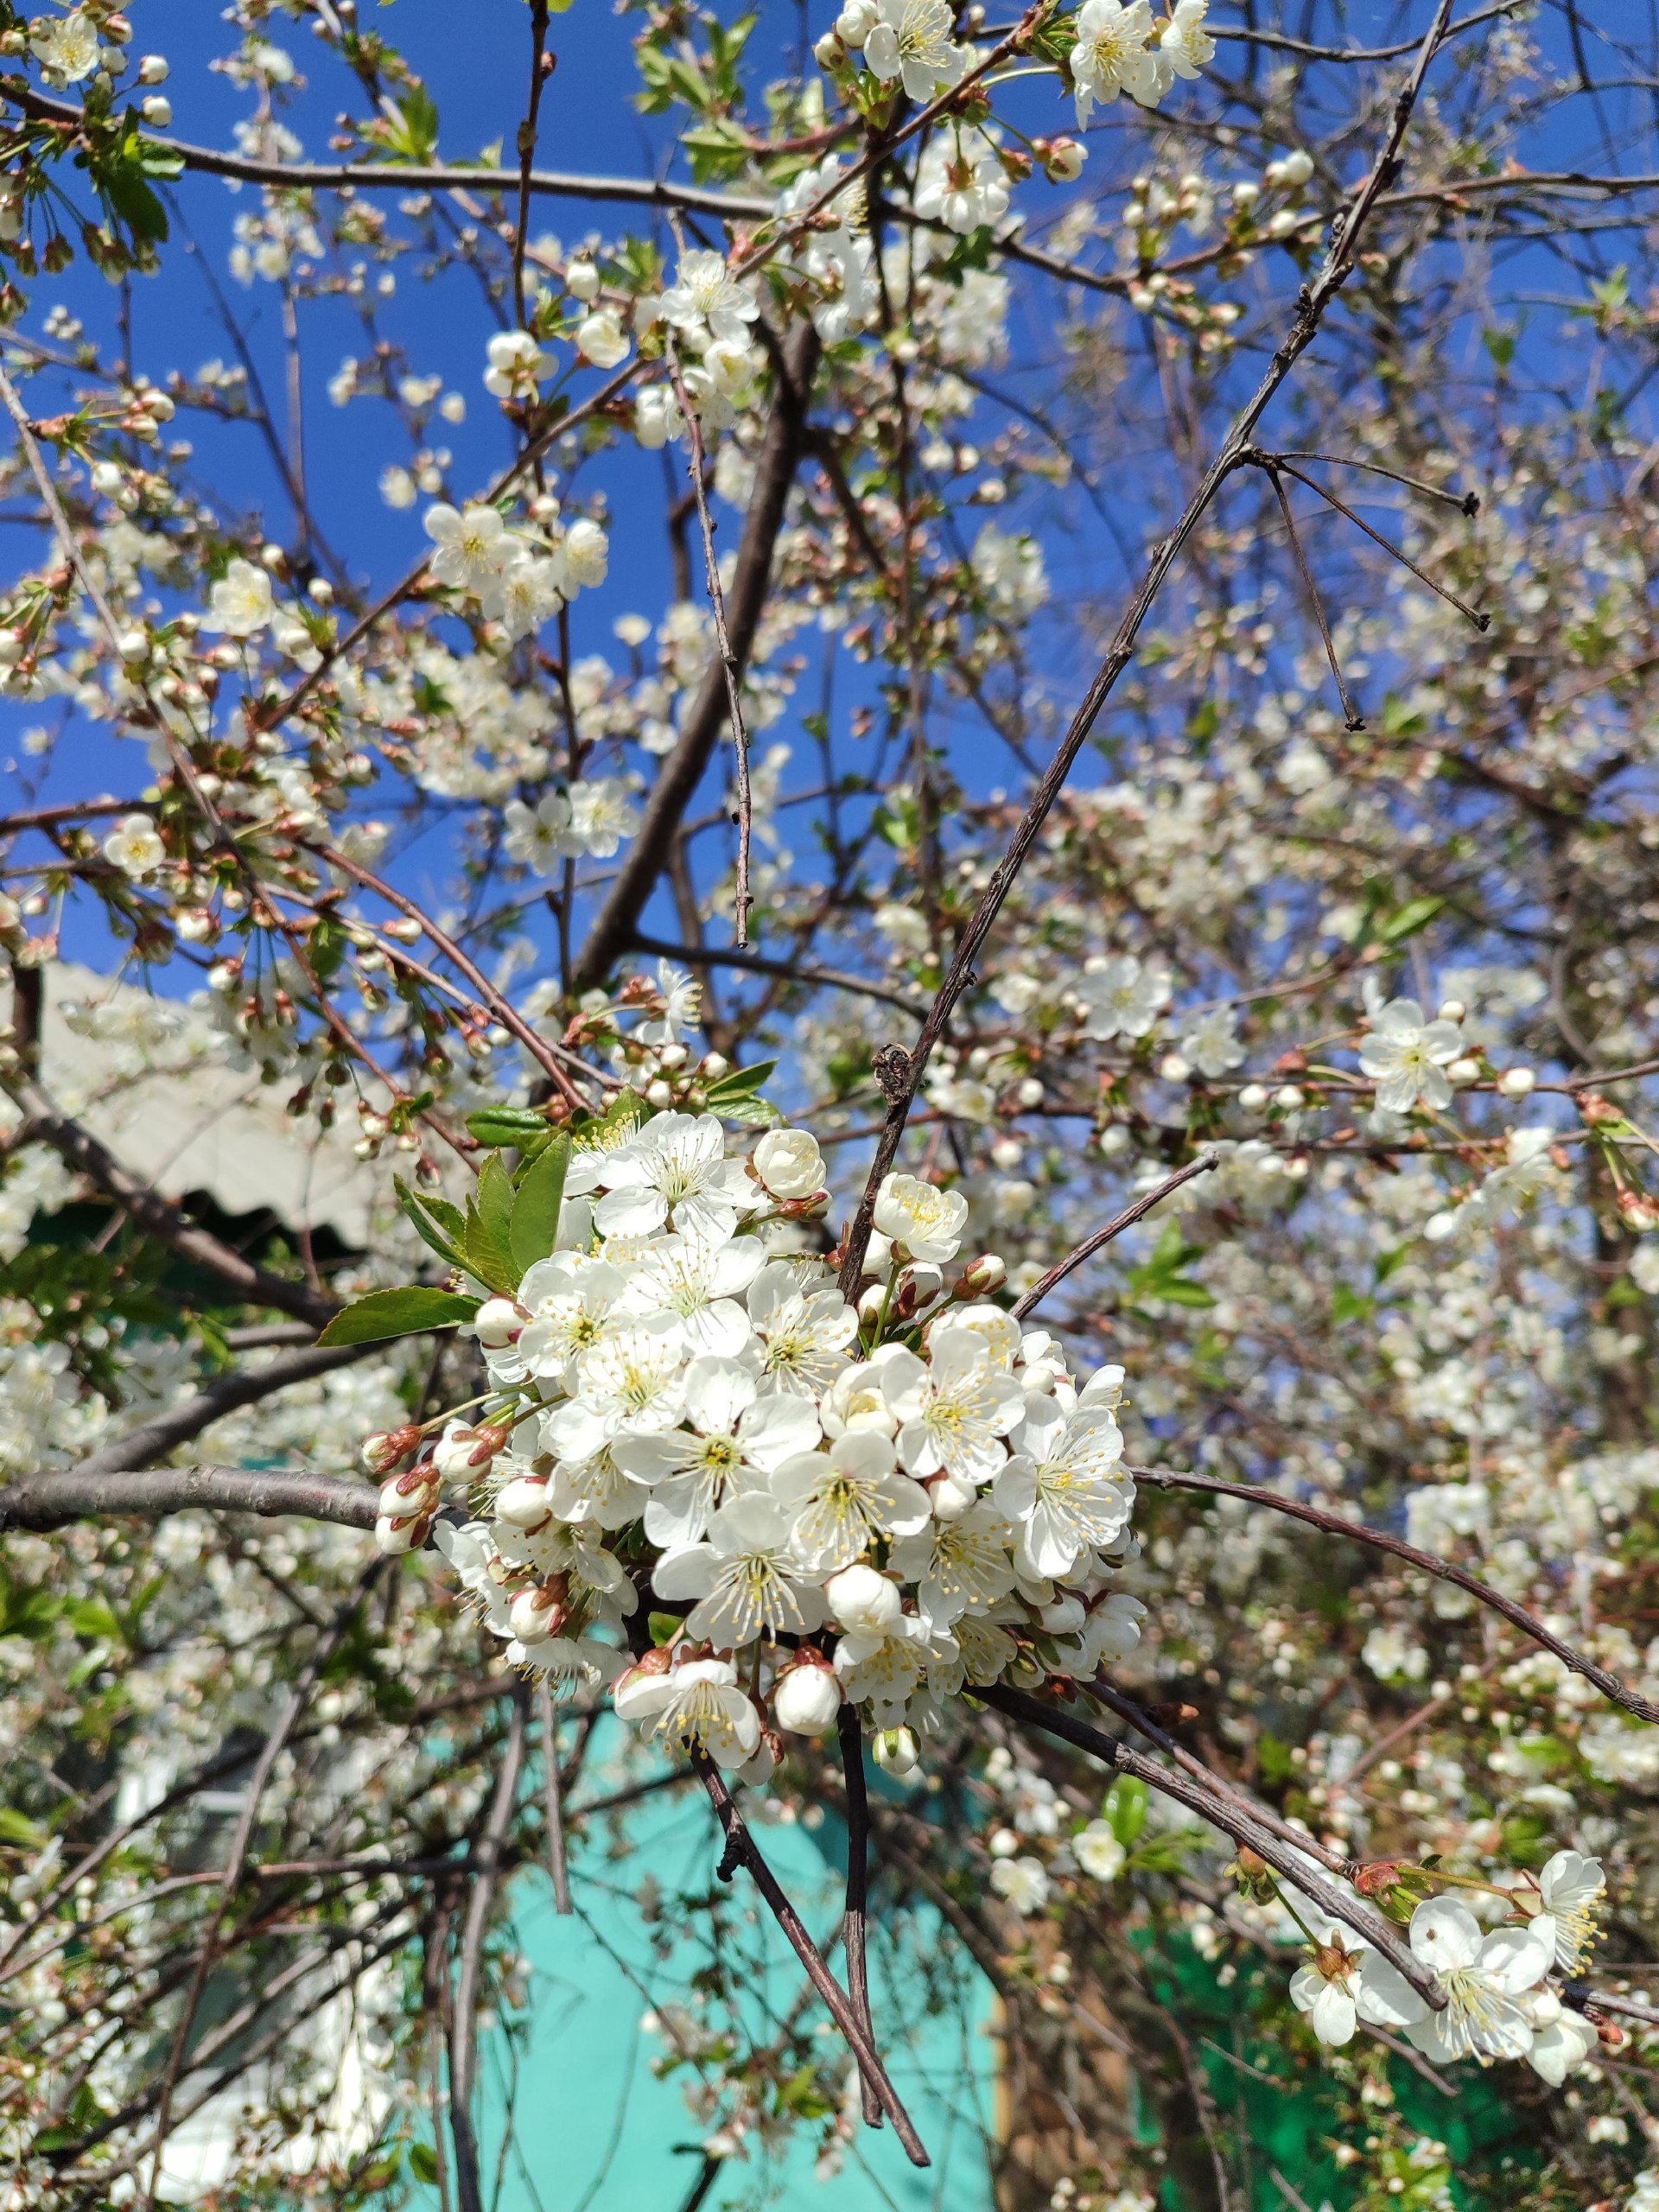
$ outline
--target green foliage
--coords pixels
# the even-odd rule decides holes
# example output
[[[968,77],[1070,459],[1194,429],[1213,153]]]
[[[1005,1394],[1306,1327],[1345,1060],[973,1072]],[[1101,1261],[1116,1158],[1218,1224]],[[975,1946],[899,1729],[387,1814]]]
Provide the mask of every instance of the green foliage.
[[[480,1303],[474,1298],[434,1288],[410,1287],[373,1292],[346,1307],[330,1321],[317,1341],[323,1345],[343,1345],[382,1341],[453,1326],[473,1318]]]
[[[512,1201],[508,1235],[511,1256],[521,1273],[554,1249],[571,1147],[570,1135],[562,1130],[555,1134],[522,1169]]]

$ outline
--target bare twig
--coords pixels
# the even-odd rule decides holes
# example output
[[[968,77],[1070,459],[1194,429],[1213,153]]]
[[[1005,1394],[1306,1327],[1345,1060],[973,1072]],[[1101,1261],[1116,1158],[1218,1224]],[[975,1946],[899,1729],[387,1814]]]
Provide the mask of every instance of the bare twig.
[[[1357,265],[1358,246],[1377,200],[1395,173],[1405,135],[1427,71],[1446,34],[1452,0],[1441,0],[1409,78],[1395,100],[1391,124],[1370,170],[1336,224],[1324,265],[1312,284],[1302,289],[1291,325],[1253,396],[1238,414],[1172,532],[1158,545],[1103,662],[960,939],[903,1078],[892,1099],[864,1192],[846,1243],[841,1280],[844,1295],[855,1294],[872,1228],[877,1192],[896,1154],[910,1110],[931,1058],[958,1002],[971,984],[977,959],[1003,905],[1104,704],[1133,658],[1140,632],[1176,561],[1230,475],[1249,460],[1256,429],[1268,405],[1312,342],[1329,308]]]
[[[1263,467],[1279,506],[1297,567],[1319,627],[1327,659],[1343,708],[1345,727],[1351,734],[1363,729],[1364,723],[1349,692],[1338,660],[1330,625],[1284,489],[1281,470],[1265,461]]]
[[[478,1996],[484,1942],[497,1884],[504,1840],[513,1811],[524,1739],[527,1692],[522,1679],[515,1684],[509,1729],[489,1812],[473,1859],[474,1878],[461,1936],[449,2053],[450,2115],[459,2212],[485,2212],[472,2110],[476,2063]]]
[[[1043,1275],[1017,1302],[1012,1310],[1015,1319],[1023,1319],[1039,1305],[1057,1285],[1099,1250],[1140,1220],[1174,1191],[1198,1175],[1216,1168],[1220,1156],[1213,1150],[1204,1153],[1146,1193],[1084,1241]]]
[[[219,1932],[240,1885],[246,1856],[270,1777],[318,1678],[384,1566],[384,1557],[378,1556],[369,1562],[285,1699],[276,1720],[270,1729],[245,1791],[242,1808],[231,1840],[218,1899],[201,1946],[169,2055],[159,2102],[151,2169],[141,2196],[141,2212],[150,2212],[160,2181],[172,2099],[183,2069],[200,1996],[218,1955]]]
[[[20,1109],[29,1130],[72,1166],[88,1176],[143,1229],[213,1275],[249,1304],[277,1308],[321,1328],[339,1309],[338,1301],[317,1295],[304,1285],[262,1269],[201,1227],[123,1166],[99,1139],[57,1108],[40,1084],[22,1076],[0,1074],[0,1083]]]
[[[1465,1570],[1393,1536],[1332,1512],[1259,1488],[1192,1472],[1160,1467],[1128,1469],[1136,1482],[1233,1497],[1296,1518],[1328,1534],[1400,1557],[1421,1572],[1452,1584],[1500,1615],[1573,1671],[1588,1680],[1611,1700],[1646,1722],[1659,1723],[1659,1708],[1554,1633],[1516,1602]]]
[[[543,1675],[537,1687],[538,1709],[544,1768],[543,1786],[548,1862],[554,1891],[556,1910],[562,1916],[570,1915],[573,1909],[569,1880],[564,1814],[556,1711],[549,1682]]]
[[[531,0],[532,57],[526,115],[517,135],[520,162],[518,212],[512,247],[512,275],[516,317],[520,328],[526,327],[524,263],[539,111],[543,88],[553,65],[545,48],[548,21],[548,0]]]
[[[728,710],[727,670],[716,658],[692,698],[673,750],[664,759],[645,808],[644,819],[576,963],[574,982],[577,992],[599,985],[632,940],[656,882],[667,864],[675,831],[705,772]],[[747,664],[766,597],[774,554],[804,444],[807,403],[821,348],[814,329],[806,322],[787,341],[757,467],[731,589],[726,602],[729,642],[740,671]]]
[[[848,1857],[843,1940],[847,1960],[849,1995],[868,2041],[874,2046],[875,2036],[868,1981],[867,1916],[870,1825],[861,1724],[856,1707],[844,1700],[838,1711],[837,1729],[847,1803]],[[880,2103],[870,2078],[861,2071],[861,2091],[864,2124],[877,2127],[882,2121]]]
[[[723,674],[734,754],[738,839],[734,906],[735,939],[738,948],[747,948],[748,917],[751,906],[750,861],[752,834],[752,800],[749,773],[749,741],[741,700],[741,670],[728,633],[724,598],[715,543],[715,525],[709,505],[705,479],[705,454],[700,420],[690,401],[676,344],[671,336],[666,344],[665,360],[676,399],[687,429],[689,450],[688,470],[699,521],[708,591],[715,631],[718,656]]]
[[[1142,1780],[1254,1852],[1333,1920],[1371,1942],[1435,2010],[1443,2009],[1446,2000],[1435,1974],[1416,1957],[1395,1928],[1365,1899],[1339,1891],[1300,1854],[1300,1846],[1287,1845],[1243,1806],[1183,1771],[1165,1767],[1053,1704],[1005,1686],[993,1684],[972,1692],[981,1702],[1085,1751],[1116,1770]]]
[[[930,2164],[929,2157],[855,2012],[751,1836],[718,1769],[700,1751],[692,1759],[714,1806],[726,1840],[725,1858],[746,1867],[855,2056],[863,2077],[870,2082],[912,2164],[923,2168]]]

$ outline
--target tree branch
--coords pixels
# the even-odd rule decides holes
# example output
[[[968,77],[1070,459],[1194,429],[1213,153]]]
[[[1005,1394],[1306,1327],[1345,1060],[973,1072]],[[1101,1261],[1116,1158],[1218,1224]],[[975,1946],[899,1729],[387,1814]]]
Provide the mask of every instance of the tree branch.
[[[1376,200],[1394,175],[1401,146],[1429,67],[1446,35],[1452,0],[1441,0],[1411,75],[1398,97],[1384,143],[1345,214],[1338,216],[1325,265],[1312,285],[1302,289],[1291,327],[1250,400],[1239,413],[1172,532],[1154,549],[1147,569],[1120,624],[1110,651],[1100,668],[964,930],[918,1043],[895,1086],[863,1195],[846,1243],[841,1282],[844,1296],[855,1297],[872,1229],[877,1191],[893,1163],[925,1068],[958,1002],[975,981],[975,965],[994,924],[1108,697],[1134,657],[1139,634],[1176,561],[1232,471],[1243,465],[1262,415],[1318,332],[1325,315],[1355,267],[1358,245]]]
[[[285,1312],[321,1328],[340,1308],[338,1301],[315,1294],[306,1285],[270,1273],[244,1257],[125,1168],[100,1141],[56,1107],[39,1083],[15,1074],[3,1074],[0,1082],[22,1112],[29,1135],[48,1145],[68,1164],[89,1176],[139,1226],[218,1279],[245,1302]]]
[[[706,671],[674,748],[665,758],[645,806],[644,820],[577,961],[574,982],[577,993],[601,984],[628,947],[659,875],[667,863],[673,835],[708,766],[728,712],[727,665],[717,653]],[[810,324],[803,324],[786,345],[740,548],[726,614],[732,659],[740,673],[747,667],[766,594],[773,556],[804,442],[806,409],[821,348]]]
[[[253,1471],[232,1466],[204,1465],[94,1474],[82,1467],[27,1476],[0,1490],[0,1535],[16,1529],[47,1533],[83,1518],[131,1515],[152,1517],[200,1508],[245,1512],[269,1517],[293,1515],[372,1531],[378,1510],[378,1491],[372,1484],[290,1469]]]
[[[717,1767],[703,1753],[696,1752],[692,1761],[709,1796],[726,1838],[726,1858],[746,1867],[856,2058],[862,2077],[871,2083],[912,2164],[923,2168],[931,2163],[863,2025],[753,1839]]]
[[[861,1723],[857,1707],[843,1700],[837,1715],[838,1739],[845,1784],[849,1843],[843,1934],[849,1998],[868,2041],[874,2046],[874,2029],[868,1988],[867,1950],[868,1877],[870,1826]],[[880,2101],[870,2077],[860,2071],[863,2119],[867,2126],[880,2126],[882,2116]]]
[[[1391,1535],[1330,1511],[1254,1486],[1162,1466],[1126,1469],[1136,1482],[1233,1497],[1300,1520],[1326,1533],[1398,1556],[1422,1572],[1454,1585],[1501,1616],[1568,1668],[1593,1684],[1609,1700],[1646,1722],[1659,1723],[1659,1707],[1558,1637],[1518,1604],[1466,1571]]]
[[[1066,1276],[1143,1217],[1175,1190],[1198,1175],[1214,1169],[1219,1163],[1219,1155],[1212,1150],[1200,1155],[1145,1194],[1074,1249],[1040,1278],[1012,1308],[1015,1319],[1025,1319]]]

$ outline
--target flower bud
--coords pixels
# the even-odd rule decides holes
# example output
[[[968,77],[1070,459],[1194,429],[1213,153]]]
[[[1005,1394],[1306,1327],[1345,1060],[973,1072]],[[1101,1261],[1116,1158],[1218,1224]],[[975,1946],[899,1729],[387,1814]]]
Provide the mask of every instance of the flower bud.
[[[1295,1084],[1284,1084],[1273,1093],[1273,1103],[1282,1110],[1292,1111],[1300,1109],[1306,1103],[1304,1092]]]
[[[152,93],[144,98],[141,104],[141,111],[143,120],[154,128],[164,130],[169,126],[173,118],[173,111],[170,101],[164,94]]]
[[[944,1473],[927,1485],[935,1518],[941,1522],[950,1522],[962,1517],[975,1502],[977,1493],[973,1485],[958,1477]]]
[[[1084,165],[1086,149],[1077,140],[1063,136],[1045,143],[1041,153],[1046,175],[1055,182],[1071,182],[1079,178]]]
[[[422,1430],[414,1425],[409,1425],[391,1432],[372,1433],[365,1439],[361,1448],[361,1458],[365,1469],[373,1473],[383,1473],[407,1454],[417,1449],[422,1439]]]
[[[1628,1188],[1618,1192],[1616,1204],[1620,1218],[1627,1228],[1639,1234],[1645,1233],[1659,1225],[1659,1202],[1643,1192]]]
[[[601,287],[601,273],[592,261],[584,257],[570,262],[565,272],[565,288],[572,296],[585,303],[596,297]]]
[[[147,632],[135,627],[122,633],[118,641],[118,650],[124,662],[130,665],[141,664],[150,657],[151,642]]]
[[[382,1515],[376,1520],[375,1538],[379,1551],[387,1555],[397,1555],[407,1553],[414,1548],[419,1522],[414,1519],[396,1518]]]
[[[1479,1062],[1471,1057],[1463,1056],[1452,1061],[1446,1067],[1446,1071],[1448,1080],[1456,1084],[1465,1085],[1478,1081],[1481,1073]]]
[[[544,1479],[531,1477],[518,1477],[504,1484],[494,1498],[493,1508],[495,1517],[512,1527],[528,1529],[540,1525],[549,1516],[549,1484]]]
[[[779,1676],[772,1695],[772,1711],[779,1726],[792,1732],[817,1736],[835,1726],[842,1701],[839,1683],[830,1666],[817,1654],[809,1659],[804,1653]]]
[[[554,1585],[532,1586],[520,1591],[510,1603],[508,1619],[513,1636],[524,1644],[546,1640],[559,1633],[568,1617],[567,1608]]]
[[[824,1186],[823,1162],[817,1140],[807,1131],[776,1128],[761,1136],[754,1149],[751,1162],[755,1177],[772,1197],[785,1201],[810,1198]]]
[[[887,1289],[885,1284],[873,1284],[861,1294],[857,1302],[857,1310],[861,1319],[879,1319],[887,1303]]]
[[[872,1748],[876,1764],[896,1779],[902,1779],[912,1773],[919,1763],[919,1746],[914,1732],[907,1726],[878,1732],[873,1738]]]
[[[826,70],[833,70],[842,57],[842,48],[834,31],[823,34],[814,45],[814,57],[819,67]]]
[[[524,1317],[513,1301],[505,1298],[494,1297],[485,1300],[474,1318],[474,1326],[480,1343],[485,1349],[501,1349],[516,1341],[524,1325]]]
[[[1535,1071],[1529,1066],[1518,1065],[1506,1070],[1497,1079],[1497,1089],[1504,1097],[1517,1100],[1525,1097],[1532,1091],[1537,1080]]]
[[[165,57],[156,54],[149,54],[143,56],[139,64],[137,73],[138,82],[147,86],[158,85],[165,81],[169,73],[169,66]]]
[[[983,1298],[1001,1288],[1007,1282],[1007,1270],[1005,1260],[997,1254],[985,1254],[977,1257],[962,1274],[956,1287],[955,1296],[963,1300]]]
[[[838,1625],[849,1632],[880,1635],[893,1627],[902,1614],[902,1599],[899,1587],[868,1564],[859,1562],[841,1570],[825,1583],[824,1594]]]
[[[435,1485],[432,1479],[434,1471],[429,1463],[389,1478],[382,1485],[379,1500],[379,1514],[392,1518],[408,1517],[420,1518],[431,1510],[435,1502]]]
[[[1268,1103],[1268,1094],[1265,1087],[1257,1082],[1244,1084],[1237,1095],[1237,1101],[1240,1109],[1247,1113],[1257,1114],[1262,1111]]]

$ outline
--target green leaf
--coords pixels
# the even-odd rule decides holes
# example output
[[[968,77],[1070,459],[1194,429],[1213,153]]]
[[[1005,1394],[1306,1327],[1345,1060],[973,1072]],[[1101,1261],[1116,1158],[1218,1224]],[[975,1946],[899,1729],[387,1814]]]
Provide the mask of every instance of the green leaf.
[[[98,179],[105,199],[137,237],[164,242],[169,234],[166,211],[137,162],[124,159],[105,165]]]
[[[493,1289],[507,1295],[516,1289],[521,1270],[514,1264],[510,1239],[513,1196],[512,1182],[498,1152],[490,1155],[480,1177],[474,1205],[469,1205],[466,1225],[466,1245],[469,1270]]]
[[[534,1109],[512,1107],[493,1107],[467,1116],[466,1127],[480,1145],[494,1147],[522,1147],[545,1138],[550,1128],[546,1116]]]
[[[122,1640],[122,1631],[117,1617],[108,1605],[95,1599],[80,1599],[73,1602],[67,1609],[67,1618],[77,1635],[83,1637],[114,1641]]]
[[[426,1199],[412,1191],[401,1178],[393,1177],[402,1208],[428,1246],[451,1266],[464,1272],[469,1271],[469,1264],[462,1247],[465,1233],[465,1220],[460,1210],[447,1202]],[[434,1217],[442,1222],[448,1236],[435,1224]]]
[[[172,181],[182,175],[184,167],[182,156],[172,149],[164,147],[152,141],[140,137],[136,140],[137,159],[145,176],[164,181]]]
[[[1427,895],[1408,902],[1378,926],[1376,934],[1380,942],[1391,944],[1398,944],[1419,931],[1443,909],[1446,902],[1441,896]]]
[[[1165,1303],[1189,1309],[1200,1310],[1210,1308],[1217,1303],[1214,1296],[1202,1285],[1183,1276],[1166,1281],[1156,1287],[1154,1294]]]
[[[438,2161],[433,2146],[416,2141],[409,2145],[407,2156],[410,2171],[416,2180],[429,2184],[436,2182],[439,2171]]]
[[[374,1291],[346,1308],[328,1323],[318,1341],[322,1345],[341,1345],[382,1341],[455,1325],[473,1318],[481,1302],[471,1297],[421,1286]]]
[[[1148,1796],[1147,1785],[1136,1777],[1118,1777],[1105,1794],[1103,1812],[1118,1842],[1127,1850],[1135,1842],[1146,1823]]]
[[[1338,1325],[1350,1321],[1368,1319],[1375,1310],[1374,1300],[1357,1291],[1349,1284],[1338,1283],[1332,1292],[1331,1307],[1332,1323]]]
[[[649,1631],[654,1645],[660,1646],[668,1644],[684,1630],[684,1622],[683,1617],[659,1611],[652,1611],[648,1617]]]
[[[553,1251],[571,1148],[570,1137],[563,1131],[556,1133],[523,1172],[513,1198],[509,1230],[510,1249],[514,1262],[524,1270]]]
[[[777,1060],[769,1060],[740,1070],[734,1070],[709,1086],[707,1096],[709,1109],[719,1116],[748,1125],[772,1126],[783,1118],[775,1107],[760,1096],[761,1087],[776,1069]]]
[[[35,1849],[43,1848],[48,1839],[46,1832],[14,1808],[0,1808],[0,1842]]]

